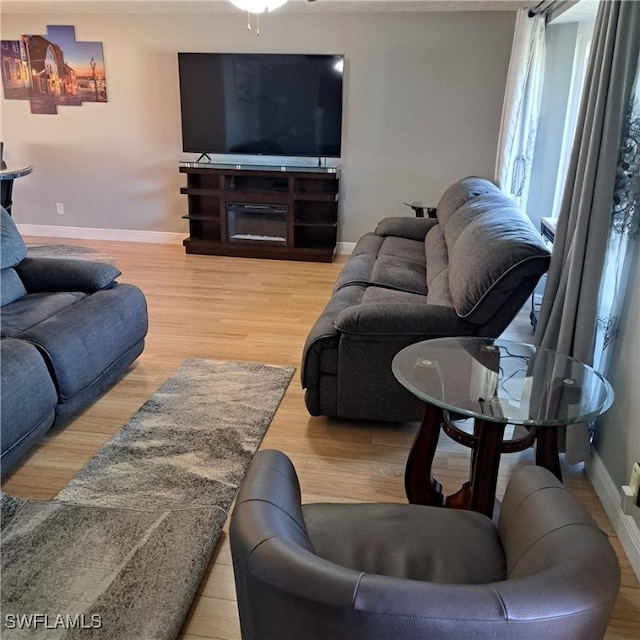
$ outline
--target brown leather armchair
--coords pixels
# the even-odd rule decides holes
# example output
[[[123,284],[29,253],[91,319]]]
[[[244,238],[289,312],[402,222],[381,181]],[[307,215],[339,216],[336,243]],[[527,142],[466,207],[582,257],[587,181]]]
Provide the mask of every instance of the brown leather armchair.
[[[243,640],[406,640],[430,638],[502,638],[583,640],[603,637],[619,586],[619,563],[607,537],[550,472],[532,465],[520,469],[509,482],[498,524],[476,512],[403,504],[314,504],[301,506],[299,481],[290,460],[279,451],[258,451],[242,485],[231,520],[231,544]]]

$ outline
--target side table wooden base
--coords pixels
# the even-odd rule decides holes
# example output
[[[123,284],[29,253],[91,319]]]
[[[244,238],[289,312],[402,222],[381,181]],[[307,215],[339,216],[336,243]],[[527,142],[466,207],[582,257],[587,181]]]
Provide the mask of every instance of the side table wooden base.
[[[405,491],[410,503],[455,508],[471,509],[492,517],[494,508],[498,473],[501,454],[521,451],[536,444],[536,464],[548,468],[561,480],[561,474],[557,441],[557,427],[527,427],[527,432],[524,436],[504,441],[505,424],[475,418],[473,434],[460,430],[450,418],[447,412],[430,404],[425,404],[424,416],[408,456],[405,472]],[[455,493],[445,496],[442,491],[442,485],[433,477],[432,468],[441,429],[454,440],[471,449],[471,456],[469,480]]]

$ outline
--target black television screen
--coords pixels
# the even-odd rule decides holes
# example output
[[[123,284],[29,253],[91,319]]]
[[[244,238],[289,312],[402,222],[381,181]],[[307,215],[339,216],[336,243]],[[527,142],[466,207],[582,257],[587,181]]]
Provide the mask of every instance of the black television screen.
[[[248,154],[286,156],[339,157],[341,153],[343,55],[197,53],[178,53],[183,147],[184,152],[219,154]]]

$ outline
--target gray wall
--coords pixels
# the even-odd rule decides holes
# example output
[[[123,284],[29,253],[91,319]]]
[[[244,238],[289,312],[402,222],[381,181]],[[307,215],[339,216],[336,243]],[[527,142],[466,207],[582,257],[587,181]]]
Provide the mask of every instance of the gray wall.
[[[625,297],[625,304],[621,316],[620,326],[608,377],[615,391],[615,401],[611,409],[598,421],[595,442],[595,448],[616,488],[628,484],[633,463],[640,460],[640,396],[638,389],[640,377],[640,297],[640,242],[637,242]],[[636,524],[640,529],[640,508],[634,507],[632,515]]]
[[[34,174],[16,181],[14,188],[14,216],[18,223],[44,225],[185,233],[186,198],[178,193],[184,182],[176,166],[180,159],[195,159],[195,155],[182,155],[176,51],[301,52],[346,54],[344,126],[340,242],[354,242],[383,216],[411,214],[402,201],[419,199],[435,205],[444,188],[466,174],[493,176],[501,110],[515,18],[512,12],[388,13],[287,13],[283,11],[263,18],[260,37],[248,33],[243,12],[147,14],[64,14],[52,15],[2,14],[2,39],[17,39],[23,34],[45,34],[47,24],[75,25],[77,39],[103,42],[109,103],[86,103],[79,107],[58,107],[58,115],[31,115],[28,102],[2,99],[2,137],[7,161],[33,163]],[[56,214],[56,202],[64,203],[65,216]]]

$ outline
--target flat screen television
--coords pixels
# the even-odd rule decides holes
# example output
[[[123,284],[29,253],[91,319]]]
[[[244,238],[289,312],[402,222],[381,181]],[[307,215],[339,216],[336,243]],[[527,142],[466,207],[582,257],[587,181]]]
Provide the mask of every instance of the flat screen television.
[[[344,57],[340,55],[201,53],[178,53],[183,151],[204,154],[235,154],[324,157],[341,157],[343,74]]]

